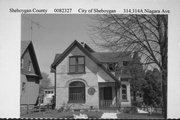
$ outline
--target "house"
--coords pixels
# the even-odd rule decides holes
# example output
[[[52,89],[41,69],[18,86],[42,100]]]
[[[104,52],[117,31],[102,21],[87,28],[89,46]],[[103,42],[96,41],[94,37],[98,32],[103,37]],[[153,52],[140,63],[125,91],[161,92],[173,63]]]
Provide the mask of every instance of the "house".
[[[132,52],[96,52],[85,43],[80,43],[76,40],[61,54],[56,54],[53,62],[51,65],[51,70],[54,74],[55,82],[55,92],[56,110],[64,105],[62,104],[69,104],[72,109],[87,109],[91,108],[98,109],[109,108],[113,108],[121,105],[121,107],[131,107],[130,84],[131,76],[127,68],[128,63],[132,60]]]
[[[52,104],[52,100],[54,95],[54,86],[46,88],[43,89],[43,96],[41,104],[43,105]]]
[[[32,107],[37,103],[38,99],[39,91],[39,87],[40,79],[42,79],[41,73],[40,70],[36,56],[32,41],[22,41],[21,44],[21,72],[20,89],[20,104],[21,106],[25,106],[28,105]]]

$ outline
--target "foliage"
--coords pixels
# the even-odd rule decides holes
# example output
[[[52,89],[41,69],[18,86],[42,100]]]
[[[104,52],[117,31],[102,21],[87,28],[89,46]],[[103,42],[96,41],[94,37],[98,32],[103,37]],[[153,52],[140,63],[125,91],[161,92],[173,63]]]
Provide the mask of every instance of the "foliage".
[[[154,69],[153,71],[148,70],[146,73],[145,80],[144,84],[142,86],[143,92],[144,90],[143,99],[145,104],[149,106],[154,106],[152,107],[160,106],[161,104],[162,96],[161,85],[161,81],[160,77],[161,75],[159,71],[156,70],[158,69]]]
[[[137,101],[132,101],[131,105],[132,103],[132,107],[136,107],[141,108],[142,105],[143,104]]]
[[[69,104],[63,103],[63,107],[62,105],[58,110],[58,112],[67,112],[71,110],[71,106],[73,105]]]
[[[92,31],[90,32],[90,36],[93,41],[100,46],[110,49],[114,51],[136,51],[140,54],[141,60],[145,66],[146,65],[153,67],[158,67],[162,73],[163,105],[165,109],[164,112],[165,119],[167,116],[167,52],[168,30],[168,15],[138,15],[134,14],[130,15],[122,14],[124,15],[113,14],[115,15],[112,14],[108,15],[99,15],[95,16],[95,20],[97,20],[97,24],[92,25]]]
[[[126,107],[128,108],[123,108],[122,112],[123,110],[123,113],[137,113],[137,108],[135,107]]]
[[[47,76],[50,76],[46,73],[44,72],[40,73],[42,74],[42,79],[40,81],[40,93],[42,93],[44,88],[49,88],[47,87],[51,86],[51,79]]]
[[[142,59],[139,57],[137,52],[134,52],[133,58],[128,67],[129,67],[130,73],[132,77],[131,82],[130,80],[131,88],[131,92],[133,96],[133,101],[136,102],[136,99],[137,93],[142,94],[142,90],[141,88],[143,80],[144,80],[145,72],[142,65],[140,60]]]

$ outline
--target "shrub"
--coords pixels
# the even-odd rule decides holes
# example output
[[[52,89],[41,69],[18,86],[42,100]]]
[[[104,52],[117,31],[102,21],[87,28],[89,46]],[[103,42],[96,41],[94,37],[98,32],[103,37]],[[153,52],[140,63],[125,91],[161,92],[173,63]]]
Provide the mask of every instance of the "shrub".
[[[63,107],[62,105],[58,110],[58,112],[66,112],[71,110],[71,106],[72,105],[63,103]]]
[[[132,104],[133,107],[137,107],[141,108],[142,104],[141,102],[133,101]]]
[[[125,113],[137,113],[137,108],[135,107],[125,107],[127,108],[123,108],[122,112]]]

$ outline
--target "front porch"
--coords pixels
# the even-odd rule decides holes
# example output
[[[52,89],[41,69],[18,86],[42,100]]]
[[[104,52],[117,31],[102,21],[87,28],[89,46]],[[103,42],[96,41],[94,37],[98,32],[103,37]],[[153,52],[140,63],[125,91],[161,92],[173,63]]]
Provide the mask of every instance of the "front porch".
[[[117,96],[116,92],[117,94],[117,89],[115,87],[115,83],[111,82],[113,83],[99,83],[99,109],[116,109],[117,107]]]

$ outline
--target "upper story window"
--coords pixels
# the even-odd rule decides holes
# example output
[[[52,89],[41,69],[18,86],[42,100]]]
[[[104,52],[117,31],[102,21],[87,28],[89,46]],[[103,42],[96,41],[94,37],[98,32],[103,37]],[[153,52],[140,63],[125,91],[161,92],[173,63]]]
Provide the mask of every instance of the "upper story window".
[[[28,71],[32,71],[31,70],[32,63],[29,59],[28,64]]]
[[[122,98],[123,100],[127,100],[127,89],[126,85],[123,84],[122,87]]]
[[[24,63],[24,59],[22,57],[21,62],[21,67],[23,70]]]
[[[123,61],[123,66],[128,66],[129,65],[129,61]]]
[[[73,56],[69,57],[69,73],[85,73],[85,57],[83,56]]]

